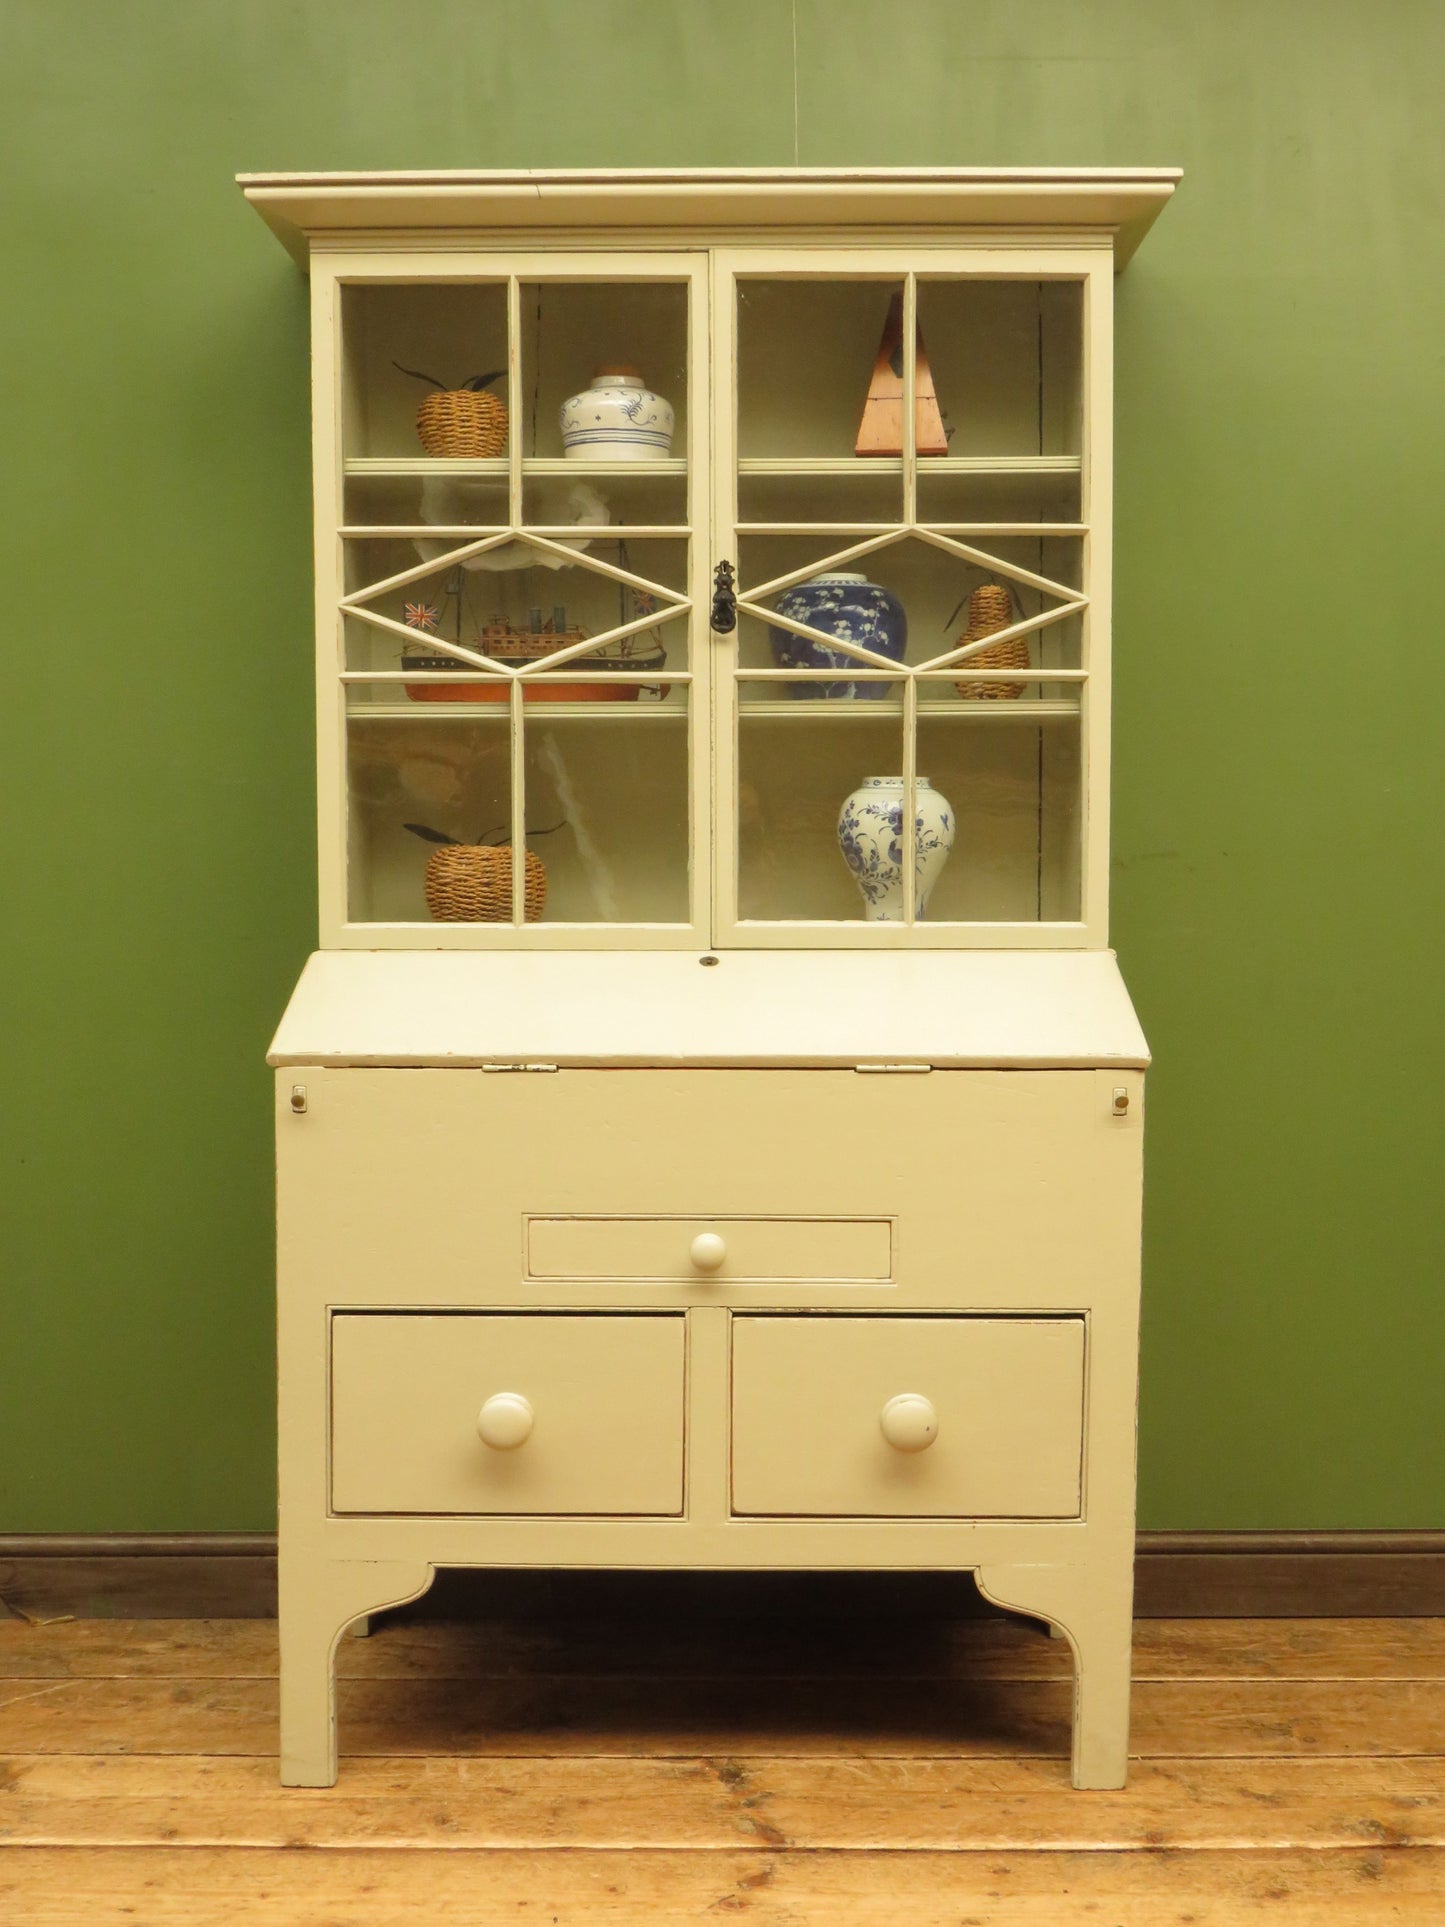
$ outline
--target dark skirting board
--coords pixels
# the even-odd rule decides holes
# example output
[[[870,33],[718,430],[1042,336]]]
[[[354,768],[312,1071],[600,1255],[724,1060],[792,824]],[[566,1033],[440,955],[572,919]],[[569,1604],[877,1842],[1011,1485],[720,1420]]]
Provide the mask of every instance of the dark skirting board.
[[[1135,1613],[1140,1618],[1445,1616],[1445,1532],[1279,1532],[1145,1532],[1137,1539]],[[858,1623],[860,1615],[955,1617],[992,1612],[956,1573],[658,1573],[510,1570],[441,1573],[428,1596],[406,1611],[413,1617],[449,1618],[545,1611],[548,1616],[669,1613],[681,1608],[719,1620],[786,1614]],[[255,1618],[275,1615],[276,1559],[273,1533],[0,1536],[0,1615],[136,1618]]]

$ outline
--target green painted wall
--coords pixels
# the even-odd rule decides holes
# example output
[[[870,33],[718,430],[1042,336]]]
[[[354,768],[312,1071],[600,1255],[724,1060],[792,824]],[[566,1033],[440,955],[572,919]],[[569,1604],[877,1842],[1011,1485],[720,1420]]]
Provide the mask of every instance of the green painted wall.
[[[333,0],[6,0],[0,15],[5,557],[3,1039],[4,1276],[0,1278],[0,1531],[264,1528],[273,1520],[268,1086],[261,1053],[313,932],[304,283],[230,183],[237,169],[833,162],[1183,165],[1188,181],[1120,286],[1116,939],[1159,1063],[1152,1081],[1141,1470],[1143,1524],[1155,1527],[1445,1526],[1439,1363],[1445,1343],[1439,1216],[1442,662],[1435,567],[1445,434],[1440,107],[1445,13],[1433,0],[995,0]]]

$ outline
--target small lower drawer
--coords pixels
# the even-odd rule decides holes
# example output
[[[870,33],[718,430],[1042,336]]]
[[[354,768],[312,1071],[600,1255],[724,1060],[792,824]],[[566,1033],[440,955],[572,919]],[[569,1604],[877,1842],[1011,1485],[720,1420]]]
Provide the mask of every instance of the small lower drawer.
[[[1083,1425],[1084,1323],[1080,1317],[1035,1318],[739,1315],[732,1319],[732,1509],[735,1514],[858,1517],[1071,1518],[1080,1511]]]
[[[683,1314],[619,1316],[339,1313],[332,1318],[332,1510],[339,1513],[676,1515],[683,1504],[685,1325]]]
[[[532,1217],[527,1222],[528,1272],[534,1278],[736,1283],[800,1280],[845,1283],[885,1283],[892,1273],[892,1227],[888,1218],[698,1218],[598,1216]]]

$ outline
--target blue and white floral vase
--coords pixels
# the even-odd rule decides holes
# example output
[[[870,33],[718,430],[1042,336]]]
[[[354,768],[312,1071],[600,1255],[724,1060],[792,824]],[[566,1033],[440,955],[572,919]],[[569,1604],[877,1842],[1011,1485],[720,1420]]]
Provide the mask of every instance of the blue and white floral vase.
[[[828,572],[793,586],[776,599],[776,612],[840,640],[858,644],[894,662],[903,662],[907,643],[907,617],[902,603],[887,589],[856,573]],[[856,669],[869,666],[844,652],[777,627],[768,628],[775,663],[781,667]],[[879,700],[895,692],[897,685],[889,680],[815,680],[787,685],[792,696],[799,699],[836,698]]]
[[[840,811],[837,830],[840,849],[864,897],[866,921],[901,921],[904,913],[902,826],[903,777],[869,776],[845,800]],[[950,805],[925,776],[915,776],[915,916],[924,919],[929,896],[955,843],[955,817]]]
[[[560,417],[565,456],[574,461],[611,462],[665,458],[670,454],[676,414],[671,403],[647,388],[638,369],[627,366],[606,366],[596,370],[591,387],[563,402]]]

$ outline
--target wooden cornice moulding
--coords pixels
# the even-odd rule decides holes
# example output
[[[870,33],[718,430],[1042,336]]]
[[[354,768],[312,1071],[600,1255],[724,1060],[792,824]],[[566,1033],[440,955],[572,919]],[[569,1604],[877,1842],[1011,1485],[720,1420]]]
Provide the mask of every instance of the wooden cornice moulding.
[[[1249,1532],[1160,1532],[1139,1534],[1135,1570],[1136,1618],[1405,1617],[1445,1615],[1445,1531]],[[276,1596],[276,1541],[273,1533],[166,1533],[0,1536],[0,1619],[9,1611],[20,1617],[217,1618],[274,1616]],[[417,1610],[431,1617],[463,1617],[525,1609],[526,1600],[559,1604],[555,1575],[539,1568],[533,1572],[447,1572]],[[936,1612],[985,1610],[955,1573],[884,1574],[888,1586]],[[706,1576],[743,1609],[750,1583],[775,1589],[784,1575],[740,1572]],[[614,1591],[627,1585],[627,1574],[608,1570],[600,1580],[584,1571],[568,1576],[585,1602],[590,1584]],[[802,1586],[876,1587],[878,1575],[861,1573],[844,1577],[803,1575]],[[646,1611],[640,1576],[634,1605]]]
[[[803,224],[826,230],[889,225],[945,231],[1030,227],[1100,232],[1112,240],[1117,268],[1122,270],[1182,178],[1178,168],[832,169],[426,171],[377,173],[240,174],[236,180],[248,199],[303,267],[313,240],[392,231],[532,231],[624,228],[632,231],[691,227],[754,230]]]

